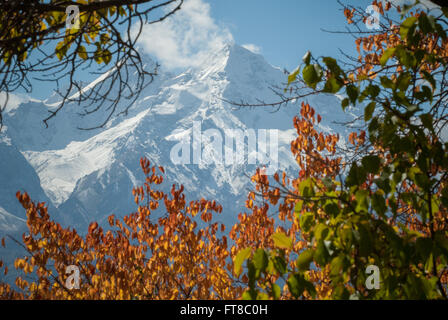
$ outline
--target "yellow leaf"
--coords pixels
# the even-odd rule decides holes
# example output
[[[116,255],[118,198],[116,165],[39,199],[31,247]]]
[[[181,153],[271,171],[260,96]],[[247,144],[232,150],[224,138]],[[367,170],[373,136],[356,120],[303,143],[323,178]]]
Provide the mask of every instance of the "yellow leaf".
[[[234,259],[234,271],[235,275],[239,276],[241,272],[243,262],[250,257],[251,252],[251,248],[246,248],[238,252]]]
[[[289,237],[285,234],[281,232],[277,232],[272,236],[272,240],[273,240],[276,247],[283,249],[287,249],[291,248],[292,244],[292,241],[290,237]]]
[[[288,80],[288,85],[289,85],[295,81],[300,72],[300,66],[298,67],[290,74],[289,73]]]
[[[82,46],[79,46],[78,50],[78,54],[81,59],[86,60],[87,60],[88,56],[87,57],[87,52],[85,47],[81,45]]]

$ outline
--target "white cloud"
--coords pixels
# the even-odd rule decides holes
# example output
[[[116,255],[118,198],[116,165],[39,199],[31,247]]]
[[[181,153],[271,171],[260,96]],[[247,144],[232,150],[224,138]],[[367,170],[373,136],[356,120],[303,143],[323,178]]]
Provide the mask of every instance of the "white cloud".
[[[15,94],[9,93],[8,98],[8,102],[6,106],[5,113],[6,113],[10,112],[14,110],[22,103],[30,101],[30,99],[26,96],[22,94]],[[3,108],[7,96],[5,92],[0,92],[0,108]]]
[[[242,47],[256,54],[260,54],[262,50],[260,49],[262,48],[254,44],[245,44],[243,45],[242,46]]]
[[[170,69],[191,67],[198,66],[206,57],[211,51],[215,51],[223,47],[225,44],[233,41],[233,37],[228,29],[217,24],[210,15],[210,5],[202,0],[186,0],[181,10],[169,18],[160,23],[149,25],[145,25],[139,41],[145,52],[154,56],[165,68]]]

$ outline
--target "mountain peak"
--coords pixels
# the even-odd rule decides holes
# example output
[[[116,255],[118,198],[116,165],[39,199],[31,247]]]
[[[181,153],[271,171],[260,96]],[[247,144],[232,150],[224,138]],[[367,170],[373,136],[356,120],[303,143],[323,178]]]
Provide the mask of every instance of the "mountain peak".
[[[230,78],[234,81],[239,82],[238,79],[247,78],[248,81],[250,77],[255,77],[253,80],[261,79],[266,76],[271,80],[277,83],[284,76],[278,77],[282,73],[280,69],[269,64],[262,55],[253,52],[235,43],[227,43],[220,49],[210,54],[200,66],[192,71],[202,79],[210,75],[214,76],[217,74],[224,76],[228,79]],[[272,79],[272,75],[275,75],[275,79]]]
[[[261,68],[261,70],[269,69],[270,72],[274,67],[267,62],[262,55],[253,52],[241,46],[234,44],[226,46],[228,59],[227,62],[227,68],[226,66],[227,71],[233,68],[237,68],[237,70],[243,66]],[[241,73],[241,70],[238,71]]]
[[[224,55],[228,57],[233,56],[262,56],[249,50],[242,46],[237,44],[234,42],[228,42],[220,49],[214,53],[220,55]]]
[[[48,104],[34,102],[22,103],[14,112],[8,115],[8,133],[11,143],[0,143],[0,152],[2,161],[7,148],[11,154],[8,161],[10,166],[0,166],[0,192],[3,183],[7,192],[0,193],[0,207],[12,214],[23,212],[11,205],[17,203],[11,190],[19,190],[20,185],[11,184],[11,173],[31,171],[36,187],[32,193],[36,200],[49,199],[50,204],[60,206],[64,221],[82,223],[92,220],[103,220],[111,212],[124,214],[136,209],[130,191],[141,176],[140,157],[145,156],[152,162],[165,167],[167,179],[185,186],[191,196],[216,199],[226,208],[234,210],[244,209],[245,199],[240,192],[250,186],[250,180],[243,174],[255,171],[254,164],[227,164],[219,161],[205,166],[194,165],[190,158],[193,142],[198,140],[193,130],[195,121],[200,123],[201,157],[219,141],[226,142],[226,129],[260,133],[258,130],[279,130],[279,165],[283,168],[295,168],[296,162],[290,153],[290,143],[294,136],[291,120],[299,107],[295,105],[273,112],[272,108],[260,108],[255,111],[248,108],[234,108],[222,100],[256,103],[260,100],[270,102],[278,98],[270,88],[276,85],[281,87],[286,77],[280,69],[272,66],[261,56],[234,43],[228,43],[205,59],[200,66],[178,75],[160,74],[150,86],[146,87],[126,118],[116,118],[105,128],[98,131],[80,131],[76,129],[79,120],[74,116],[77,108],[69,108],[60,114],[54,125],[47,129],[41,128],[42,124],[39,115],[48,111]],[[345,113],[335,113],[333,106],[341,103],[334,97],[325,96],[317,100],[310,100],[320,114],[327,114],[330,121],[344,122]],[[173,141],[172,137],[180,133],[184,133],[186,149],[191,162],[179,165],[172,161],[172,152],[175,147],[184,141]],[[321,125],[325,125],[328,132],[346,132],[329,125],[324,119]],[[230,150],[223,144],[215,149],[221,151],[221,158]],[[212,137],[213,143],[204,138],[206,134]],[[0,228],[3,214],[0,210]],[[145,63],[151,64],[151,60],[146,58]]]

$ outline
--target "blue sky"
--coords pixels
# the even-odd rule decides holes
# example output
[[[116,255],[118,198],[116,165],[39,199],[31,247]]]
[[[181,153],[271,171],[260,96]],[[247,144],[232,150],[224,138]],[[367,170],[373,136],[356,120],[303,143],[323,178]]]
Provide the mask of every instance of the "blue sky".
[[[335,56],[339,54],[339,47],[352,53],[354,48],[353,39],[348,35],[327,33],[322,30],[343,30],[347,26],[341,5],[335,0],[186,0],[183,9],[170,20],[165,23],[153,25],[147,28],[142,37],[144,46],[149,53],[157,57],[160,62],[166,67],[175,69],[197,64],[207,52],[212,51],[231,39],[240,45],[244,45],[265,56],[266,60],[274,65],[291,69],[295,68],[306,51],[310,50],[317,55],[330,55]],[[371,4],[371,0],[342,0],[366,8]]]
[[[329,33],[322,30],[341,31],[346,30],[347,25],[341,4],[334,0],[185,0],[183,9],[171,19],[160,24],[154,24],[147,28],[142,37],[143,47],[157,58],[165,67],[175,69],[197,65],[209,52],[217,49],[221,45],[230,39],[253,50],[262,54],[271,64],[291,70],[295,68],[308,49],[316,56],[324,55],[336,57],[340,56],[339,48],[348,54],[356,55],[353,36],[346,34],[339,34]],[[345,4],[349,4],[365,10],[372,4],[372,0],[339,0]],[[389,0],[399,6],[414,0]],[[426,0],[419,0],[426,5],[431,7]],[[366,26],[365,31],[370,31]]]
[[[205,0],[210,4],[212,17],[220,24],[227,26],[230,30],[237,44],[251,43],[260,47],[261,51],[269,63],[291,70],[295,68],[306,51],[311,50],[315,55],[334,56],[339,56],[339,49],[356,55],[353,38],[346,34],[332,34],[322,31],[322,29],[337,31],[345,30],[347,24],[339,3],[335,0]],[[365,9],[372,4],[372,0],[341,0],[342,3],[356,6]],[[405,2],[413,2],[408,0],[392,0],[396,5],[401,5]],[[421,0],[428,7],[434,7],[425,0]],[[369,31],[366,27],[364,31]]]
[[[281,67],[294,68],[306,51],[310,50],[318,55],[330,55],[334,56],[339,54],[338,49],[353,50],[353,40],[349,35],[332,34],[322,31],[322,29],[333,30],[343,30],[346,26],[346,21],[340,6],[335,0],[217,0],[209,0],[213,17],[219,22],[229,26],[237,44],[253,43],[261,48],[261,52],[270,63]],[[349,1],[349,3],[354,3],[367,8],[369,1]]]
[[[340,48],[349,53],[356,54],[354,50],[354,39],[349,35],[328,33],[322,30],[343,30],[347,25],[341,7],[336,0],[186,0],[182,10],[162,23],[145,26],[139,45],[166,69],[176,71],[200,65],[201,61],[212,52],[219,49],[226,43],[233,41],[263,55],[270,64],[292,70],[296,67],[307,50],[311,50],[314,55],[338,56]],[[55,84],[34,82],[34,89],[31,96],[40,99],[48,98]],[[354,4],[365,9],[371,4],[371,0],[341,0],[346,3]],[[85,81],[91,78],[86,75],[83,79]]]

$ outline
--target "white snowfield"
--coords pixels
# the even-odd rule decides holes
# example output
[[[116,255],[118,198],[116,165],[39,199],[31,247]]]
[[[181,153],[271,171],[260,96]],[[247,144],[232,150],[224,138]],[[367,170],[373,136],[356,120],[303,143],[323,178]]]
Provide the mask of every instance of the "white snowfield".
[[[145,89],[126,117],[122,116],[115,118],[103,129],[92,131],[80,131],[75,128],[84,120],[78,118],[76,105],[67,105],[50,125],[50,129],[45,129],[41,122],[46,108],[54,108],[54,101],[50,103],[32,101],[21,104],[6,116],[7,133],[13,144],[20,151],[35,170],[40,179],[40,185],[52,203],[61,211],[61,215],[70,215],[85,220],[101,220],[113,213],[126,214],[135,210],[131,189],[144,181],[138,160],[145,155],[153,164],[164,165],[168,182],[183,184],[188,193],[196,199],[201,197],[217,199],[232,216],[223,220],[234,221],[239,212],[233,212],[243,205],[250,185],[249,176],[254,173],[256,166],[235,164],[175,165],[170,158],[170,151],[181,138],[191,134],[193,123],[199,121],[203,130],[215,129],[222,133],[229,129],[249,130],[274,129],[279,131],[278,157],[280,169],[293,170],[298,167],[290,152],[290,143],[295,136],[292,120],[299,111],[301,101],[283,108],[276,112],[267,107],[252,109],[234,107],[222,100],[243,101],[256,103],[258,99],[269,102],[277,99],[270,88],[274,85],[282,86],[286,79],[285,74],[278,68],[272,66],[260,55],[255,54],[237,45],[231,44],[214,53],[198,67],[175,75],[161,71],[155,82]],[[342,144],[348,128],[332,123],[352,120],[353,114],[342,112],[339,97],[333,95],[311,96],[307,101],[324,117],[320,127],[328,132],[340,132]],[[96,124],[101,122],[101,115],[97,115]],[[207,141],[201,146],[207,150]],[[95,119],[89,119],[90,123],[95,124]]]
[[[49,197],[56,206],[60,205],[68,199],[73,191],[78,180],[96,171],[103,169],[115,161],[115,152],[120,147],[120,143],[128,139],[139,122],[148,111],[143,111],[137,116],[127,119],[110,129],[106,130],[91,138],[81,142],[77,141],[70,142],[64,149],[43,151],[39,152],[33,151],[23,151],[24,155],[38,173],[41,181],[42,186]]]
[[[16,216],[6,211],[4,208],[0,207],[0,231],[17,231],[26,224],[26,220],[22,218]]]

